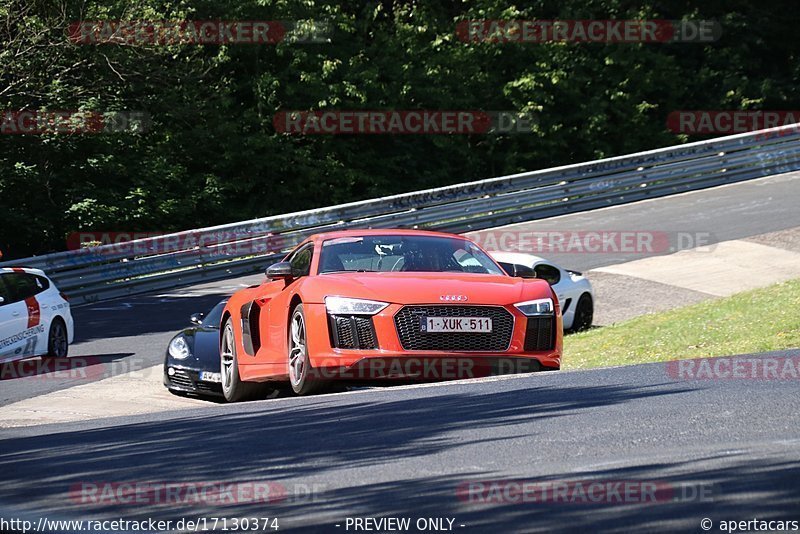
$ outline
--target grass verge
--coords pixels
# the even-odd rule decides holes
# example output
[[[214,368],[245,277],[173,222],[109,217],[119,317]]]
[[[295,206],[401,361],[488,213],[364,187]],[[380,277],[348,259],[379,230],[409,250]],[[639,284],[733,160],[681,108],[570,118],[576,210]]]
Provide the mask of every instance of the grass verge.
[[[610,326],[597,328],[577,334],[565,336],[562,369],[575,369],[665,361],[677,359],[709,357],[772,351],[800,347],[800,278],[767,287],[664,312],[642,316]]]

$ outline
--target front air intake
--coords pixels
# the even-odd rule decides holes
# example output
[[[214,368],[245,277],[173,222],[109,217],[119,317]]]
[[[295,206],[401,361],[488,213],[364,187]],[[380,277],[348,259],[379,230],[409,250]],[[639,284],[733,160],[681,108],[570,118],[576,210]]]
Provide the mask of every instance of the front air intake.
[[[370,317],[351,315],[328,315],[332,347],[344,349],[378,349],[372,318]]]
[[[524,350],[527,352],[553,350],[555,345],[555,317],[527,317],[527,323]]]

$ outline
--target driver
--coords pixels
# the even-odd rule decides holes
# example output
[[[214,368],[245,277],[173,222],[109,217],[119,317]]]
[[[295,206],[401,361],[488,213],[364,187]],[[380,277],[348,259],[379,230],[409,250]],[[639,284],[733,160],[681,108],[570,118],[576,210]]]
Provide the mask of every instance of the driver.
[[[403,247],[403,251],[404,263],[402,269],[404,271],[431,272],[440,272],[444,271],[446,261],[443,257],[441,248],[435,245],[432,246],[421,243],[412,242]]]

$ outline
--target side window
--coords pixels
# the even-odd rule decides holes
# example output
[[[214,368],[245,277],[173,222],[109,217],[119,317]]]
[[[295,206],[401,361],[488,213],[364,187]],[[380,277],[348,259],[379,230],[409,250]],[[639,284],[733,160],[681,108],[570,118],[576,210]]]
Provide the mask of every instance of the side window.
[[[0,302],[0,307],[11,302],[10,296],[4,282],[8,275],[0,274],[0,298],[3,298]]]
[[[26,273],[19,273],[15,272],[5,275],[3,278],[9,294],[9,302],[18,302],[35,295],[42,290],[36,284],[35,277]]]
[[[36,287],[36,294],[40,293],[48,289],[50,285],[48,280],[44,277],[33,275],[27,275],[34,279],[34,283]]]
[[[24,274],[20,273],[19,275],[22,279],[21,285],[22,289],[22,299],[25,299],[35,295],[43,291],[42,287],[40,286],[41,282],[37,282],[37,276],[29,274]]]
[[[310,272],[311,262],[313,254],[313,245],[308,245],[294,254],[289,260],[292,266],[293,275],[296,277],[307,276]]]
[[[534,269],[537,275],[537,277],[545,280],[551,285],[555,285],[560,281],[561,275],[559,269],[551,265],[542,263],[535,266]]]

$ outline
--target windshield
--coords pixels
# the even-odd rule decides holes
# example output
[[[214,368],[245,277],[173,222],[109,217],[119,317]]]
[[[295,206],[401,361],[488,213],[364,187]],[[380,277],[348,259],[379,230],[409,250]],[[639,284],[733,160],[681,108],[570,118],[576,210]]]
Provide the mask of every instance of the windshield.
[[[208,313],[203,319],[202,326],[208,328],[219,328],[222,314],[227,300],[224,300],[220,302],[213,308]]]
[[[505,274],[485,253],[469,240],[450,237],[395,235],[381,235],[379,236],[350,237],[327,240],[323,243],[320,261],[319,274],[344,271],[359,272],[458,272],[488,274]]]

